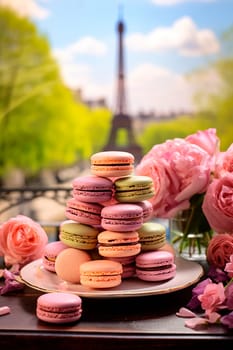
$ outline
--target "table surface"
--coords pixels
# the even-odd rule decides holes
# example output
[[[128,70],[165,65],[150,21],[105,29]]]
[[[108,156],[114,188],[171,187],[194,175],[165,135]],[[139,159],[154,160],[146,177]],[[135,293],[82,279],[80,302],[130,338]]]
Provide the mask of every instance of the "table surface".
[[[209,346],[213,349],[232,349],[233,337],[233,331],[229,331],[224,327],[215,325],[201,330],[193,330],[184,326],[184,319],[177,317],[176,313],[180,307],[185,305],[190,299],[193,286],[172,293],[150,296],[107,299],[90,299],[83,297],[83,313],[81,319],[74,324],[62,325],[47,324],[37,319],[35,314],[37,297],[43,293],[25,285],[24,290],[6,295],[0,296],[0,306],[8,305],[11,309],[11,313],[0,317],[0,347],[7,346],[12,349],[28,346],[32,349],[41,349],[50,342],[58,349],[102,349],[137,349],[143,349],[147,346],[151,349],[193,349],[198,347]]]

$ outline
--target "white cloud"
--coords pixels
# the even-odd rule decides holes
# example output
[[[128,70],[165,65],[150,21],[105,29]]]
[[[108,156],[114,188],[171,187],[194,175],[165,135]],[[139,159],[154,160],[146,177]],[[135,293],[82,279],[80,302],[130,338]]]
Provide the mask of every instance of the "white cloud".
[[[185,77],[167,69],[148,63],[140,65],[130,72],[128,79],[129,103],[129,109],[134,113],[140,110],[145,112],[156,111],[163,112],[161,113],[177,112],[185,110],[193,110],[192,97],[193,92],[192,87]]]
[[[203,103],[205,107],[209,96],[209,94],[215,94],[219,95],[219,94],[222,90],[224,85],[221,76],[220,76],[218,71],[212,67],[207,69],[201,70],[193,73],[189,76],[189,80],[193,87],[194,91],[196,91],[195,99],[196,98],[198,102],[198,103],[201,106]]]
[[[213,91],[213,87],[219,86],[219,81],[214,72],[207,74],[197,74],[188,79],[185,77],[165,68],[157,66],[151,63],[145,63],[138,66],[134,69],[128,72],[126,79],[126,88],[127,106],[128,112],[134,115],[141,111],[148,113],[152,111],[165,114],[172,112],[190,111],[194,110],[193,99],[194,93],[202,88],[205,96],[207,91]],[[105,98],[109,107],[114,110],[116,99],[116,81],[110,81],[104,85],[102,81],[98,81],[93,78],[91,66],[87,64],[82,64],[78,63],[74,60],[70,60],[70,57],[65,56],[59,60],[63,79],[66,85],[74,89],[81,88],[84,100]]]
[[[90,71],[90,66],[86,64],[77,63],[73,54],[70,50],[62,49],[56,49],[52,52],[55,58],[59,64],[61,69],[61,74],[66,85],[67,84],[69,87],[74,88],[78,86],[81,86],[86,83],[89,79]]]
[[[44,7],[40,6],[37,2],[39,2],[40,1],[30,0],[0,0],[0,6],[11,8],[21,16],[24,17],[33,17],[39,19],[43,19],[49,16],[49,11]]]
[[[217,53],[219,51],[220,47],[219,43],[214,33],[208,29],[198,29],[196,25],[190,17],[183,17],[175,22],[171,27],[159,27],[146,34],[138,33],[130,35],[126,38],[126,44],[128,48],[136,51],[159,52],[159,51],[176,50],[180,55],[191,56],[197,56]]]
[[[93,81],[91,76],[92,72],[91,66],[85,63],[80,63],[80,58],[82,55],[99,56],[105,55],[107,51],[107,47],[103,42],[99,41],[94,38],[90,37],[83,37],[78,41],[69,45],[63,49],[59,48],[53,50],[53,54],[59,64],[61,68],[61,74],[64,81],[69,87],[74,88],[82,88],[84,99],[89,98],[89,96],[101,97],[105,95],[108,89],[101,87]]]
[[[168,113],[172,111],[193,110],[192,99],[192,91],[191,86],[185,78],[173,72],[157,66],[147,63],[139,66],[129,73],[126,82],[126,91],[128,106],[128,113],[136,114],[140,111],[149,112],[154,110],[164,113]],[[61,64],[61,71],[64,82],[70,87],[74,89],[81,88],[84,100],[91,99],[97,99],[101,97],[106,98],[107,103],[110,108],[114,108],[116,99],[115,82],[111,82],[104,84],[100,81],[95,81],[92,76],[92,72],[91,67],[86,64],[80,64],[73,62],[63,61]]]
[[[61,73],[63,80],[69,87],[73,88],[82,87],[86,88],[86,87],[90,81],[91,74],[91,70],[89,65],[83,64],[74,63],[70,62],[69,64],[63,64],[61,67]]]
[[[78,54],[85,54],[89,55],[98,56],[104,55],[107,51],[107,49],[106,45],[102,42],[92,37],[83,37],[83,38],[67,47],[68,48],[65,49],[73,55]]]
[[[207,3],[210,2],[214,2],[217,0],[152,0],[150,1],[156,5],[159,5],[170,6],[182,3],[197,2],[203,2]]]
[[[104,55],[107,50],[106,46],[101,42],[93,38],[89,37],[85,37],[63,49],[57,49],[53,50],[53,54],[55,58],[60,65],[62,78],[66,85],[74,89],[78,88],[82,89],[83,98],[87,99],[104,97],[106,96],[109,102],[110,96],[111,87],[95,82],[92,77],[92,66],[85,63],[81,63],[80,59],[81,55],[88,55],[97,56]]]
[[[93,100],[101,98],[105,98],[109,107],[112,108],[112,101],[113,93],[112,83],[107,84],[103,84],[102,82],[93,80],[92,71],[91,65],[72,62],[64,64],[64,61],[61,65],[61,73],[64,83],[69,87],[73,89],[81,89],[82,97],[85,100]]]
[[[64,48],[62,48],[54,49],[53,52],[55,56],[59,61],[66,62],[70,62],[74,60],[76,56],[77,55],[81,55],[100,56],[104,55],[107,51],[107,49],[106,45],[102,42],[92,37],[84,37],[82,38],[76,42],[71,44]]]

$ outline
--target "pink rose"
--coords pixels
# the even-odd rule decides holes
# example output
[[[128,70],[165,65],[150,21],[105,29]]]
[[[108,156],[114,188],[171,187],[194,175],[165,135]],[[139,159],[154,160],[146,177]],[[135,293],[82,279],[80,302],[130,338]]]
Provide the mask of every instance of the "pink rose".
[[[231,144],[229,148],[224,152],[220,152],[218,157],[217,160],[215,172],[215,177],[220,177],[225,175],[228,173],[229,173],[233,174],[233,144]]]
[[[207,260],[209,264],[214,266],[223,270],[225,267],[226,263],[230,262],[230,257],[233,253],[233,235],[231,235],[227,233],[223,234],[217,234],[213,236],[208,245],[207,250]]]
[[[162,144],[156,145],[144,156],[135,171],[137,175],[146,175],[151,177],[153,181],[155,189],[155,194],[150,201],[153,205],[154,215],[158,217],[166,217],[168,218],[174,216],[179,210],[188,209],[190,205],[189,199],[195,194],[201,193],[205,192],[210,180],[210,157],[208,153],[197,145],[188,142],[182,139],[176,139],[172,140],[168,140]]]
[[[4,258],[6,265],[10,265],[19,264],[22,266],[32,261],[41,257],[43,253],[44,248],[48,241],[48,237],[46,233],[42,227],[27,216],[19,215],[14,218],[9,219],[7,222],[3,223],[0,227],[0,250],[1,254]]]
[[[230,174],[214,180],[209,186],[206,192],[204,199],[202,208],[205,215],[210,225],[216,232],[221,233],[227,232],[228,233],[233,233],[233,174]]]
[[[209,129],[196,132],[197,133],[188,136],[184,139],[189,142],[197,145],[206,151],[211,157],[212,165],[212,169],[215,165],[215,160],[219,153],[220,143],[220,139],[217,137],[215,128],[209,128]]]
[[[233,310],[233,283],[229,283],[229,285],[228,283],[225,290],[226,300],[226,305],[229,310]]]
[[[203,294],[199,295],[198,298],[200,300],[202,309],[207,313],[205,314],[210,315],[217,310],[222,307],[222,305],[225,300],[225,290],[223,285],[221,282],[217,284],[213,283],[209,283],[205,288]]]
[[[230,254],[229,262],[227,262],[225,267],[224,271],[226,271],[229,277],[232,278],[233,278],[233,253],[231,256]]]

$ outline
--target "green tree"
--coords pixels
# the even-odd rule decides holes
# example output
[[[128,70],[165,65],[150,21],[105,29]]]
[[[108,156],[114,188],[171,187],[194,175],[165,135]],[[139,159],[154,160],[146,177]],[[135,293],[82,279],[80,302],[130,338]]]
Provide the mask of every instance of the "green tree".
[[[72,93],[63,83],[60,77],[58,65],[52,56],[48,39],[39,33],[35,25],[27,19],[20,17],[12,11],[0,7],[0,136],[0,177],[6,176],[12,168],[21,168],[27,176],[38,174],[41,169],[48,168],[56,170],[86,158],[94,151],[102,147],[109,129],[111,114],[108,110],[102,110],[92,111],[86,106],[75,101]]]

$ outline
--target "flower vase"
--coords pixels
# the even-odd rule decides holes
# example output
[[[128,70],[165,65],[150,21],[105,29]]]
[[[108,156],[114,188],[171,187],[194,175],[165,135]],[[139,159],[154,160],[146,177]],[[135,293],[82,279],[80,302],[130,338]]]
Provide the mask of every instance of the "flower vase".
[[[190,209],[178,212],[177,215],[169,220],[170,240],[175,250],[177,255],[189,260],[200,261],[206,261],[206,253],[207,247],[212,236],[212,231],[200,207],[192,207]]]

